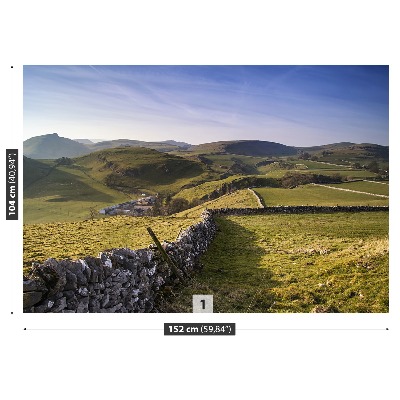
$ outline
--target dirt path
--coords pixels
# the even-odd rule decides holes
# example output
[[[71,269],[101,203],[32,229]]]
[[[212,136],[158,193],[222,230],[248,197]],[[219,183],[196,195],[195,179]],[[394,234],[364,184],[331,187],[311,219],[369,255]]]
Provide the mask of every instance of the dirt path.
[[[250,188],[246,188],[256,197],[259,209],[260,208],[264,208],[264,206],[261,199],[255,191]]]

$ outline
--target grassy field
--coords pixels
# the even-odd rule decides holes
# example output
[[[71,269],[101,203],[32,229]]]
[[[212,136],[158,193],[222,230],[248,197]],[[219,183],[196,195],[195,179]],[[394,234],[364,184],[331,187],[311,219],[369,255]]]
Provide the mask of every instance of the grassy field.
[[[254,190],[264,201],[267,206],[286,205],[324,205],[328,206],[345,205],[370,205],[374,206],[383,205],[385,206],[389,204],[389,199],[363,194],[336,190],[325,187],[313,185],[304,185],[293,189],[271,188],[255,188]]]
[[[33,261],[41,262],[50,257],[59,259],[68,258],[77,258],[90,255],[95,257],[100,251],[116,247],[141,248],[147,246],[152,242],[145,228],[150,225],[160,240],[174,241],[180,230],[185,229],[198,221],[201,213],[207,208],[240,207],[257,207],[256,197],[249,190],[241,190],[169,217],[136,217],[123,216],[107,217],[90,220],[69,222],[34,224],[24,224],[24,266],[30,266]]]
[[[255,196],[249,190],[245,189],[236,191],[230,194],[225,195],[218,198],[204,203],[198,206],[181,212],[175,215],[179,217],[184,217],[193,218],[198,217],[206,208],[210,209],[225,208],[257,208],[258,206],[257,200]]]
[[[281,178],[287,173],[297,172],[331,176],[338,174],[349,179],[374,179],[377,175],[374,173],[364,170],[353,170],[346,168],[341,168],[337,167],[335,168],[330,168],[308,169],[276,169],[270,170],[265,171],[267,177],[274,178]]]
[[[41,223],[57,221],[72,221],[81,220],[89,218],[91,208],[98,210],[108,205],[117,204],[129,200],[131,197],[119,191],[110,188],[98,181],[88,176],[84,169],[77,166],[58,166],[39,179],[24,189],[24,223]]]
[[[328,186],[358,191],[362,191],[363,192],[389,196],[389,186],[388,182],[381,183],[377,182],[358,181],[356,182],[346,182],[339,184],[329,184]]]
[[[200,184],[191,188],[184,189],[177,193],[174,197],[177,198],[184,198],[190,202],[196,199],[201,199],[206,196],[210,194],[214,191],[220,188],[223,184],[230,183],[241,177],[240,176],[234,175],[224,179],[211,181]]]
[[[161,241],[164,240],[171,241],[175,240],[181,229],[184,229],[198,221],[198,217],[190,218],[168,217],[140,217],[116,216],[99,219],[76,222],[55,223],[24,225],[23,258],[25,267],[30,266],[33,261],[42,262],[49,257],[59,259],[70,258],[74,259],[86,256],[95,256],[106,249],[125,247],[136,249],[148,246],[152,241],[145,227],[151,227]]]
[[[266,313],[309,312],[388,312],[388,213],[378,212],[372,213],[301,215],[274,215],[218,218],[219,233],[202,261],[204,268],[187,286],[174,293],[163,306],[163,311],[174,312],[191,312],[192,294],[212,294],[214,298],[214,312]]]

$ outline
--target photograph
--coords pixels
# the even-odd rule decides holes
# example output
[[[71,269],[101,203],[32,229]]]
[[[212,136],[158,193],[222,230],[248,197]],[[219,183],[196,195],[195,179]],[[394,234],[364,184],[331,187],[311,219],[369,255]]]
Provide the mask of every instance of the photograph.
[[[389,65],[30,65],[23,65],[23,147],[19,158],[23,174],[23,266],[23,313],[389,313]]]

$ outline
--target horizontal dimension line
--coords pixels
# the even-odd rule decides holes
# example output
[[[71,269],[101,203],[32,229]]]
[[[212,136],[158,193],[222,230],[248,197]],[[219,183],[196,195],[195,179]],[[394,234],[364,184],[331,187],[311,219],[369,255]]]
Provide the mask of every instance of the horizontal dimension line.
[[[55,330],[66,331],[94,331],[98,330],[115,331],[122,331],[126,330],[129,331],[136,330],[141,331],[139,330],[146,331],[152,330],[159,331],[163,331],[163,329],[157,328],[24,328],[24,330],[31,330],[29,331],[36,330],[42,330],[40,331],[47,330],[52,330],[57,331]]]
[[[290,330],[297,331],[301,330],[308,331],[312,330],[319,331],[343,331],[362,330],[360,331],[367,330],[390,330],[387,328],[238,328],[235,330],[242,330],[242,331],[246,330],[250,331],[261,330],[265,330],[270,331],[278,330],[280,331],[285,330],[292,331]]]

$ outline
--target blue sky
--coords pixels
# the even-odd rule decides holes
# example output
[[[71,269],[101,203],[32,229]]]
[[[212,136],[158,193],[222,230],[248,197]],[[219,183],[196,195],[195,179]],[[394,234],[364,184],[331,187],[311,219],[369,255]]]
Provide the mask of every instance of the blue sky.
[[[345,141],[388,145],[389,137],[388,103],[389,81],[389,70],[387,66],[96,66],[24,66],[24,138],[56,132],[61,136],[73,139],[114,139],[123,138],[150,141],[159,141],[171,139],[197,144],[222,140],[254,139],[272,141],[295,146],[311,146]]]

